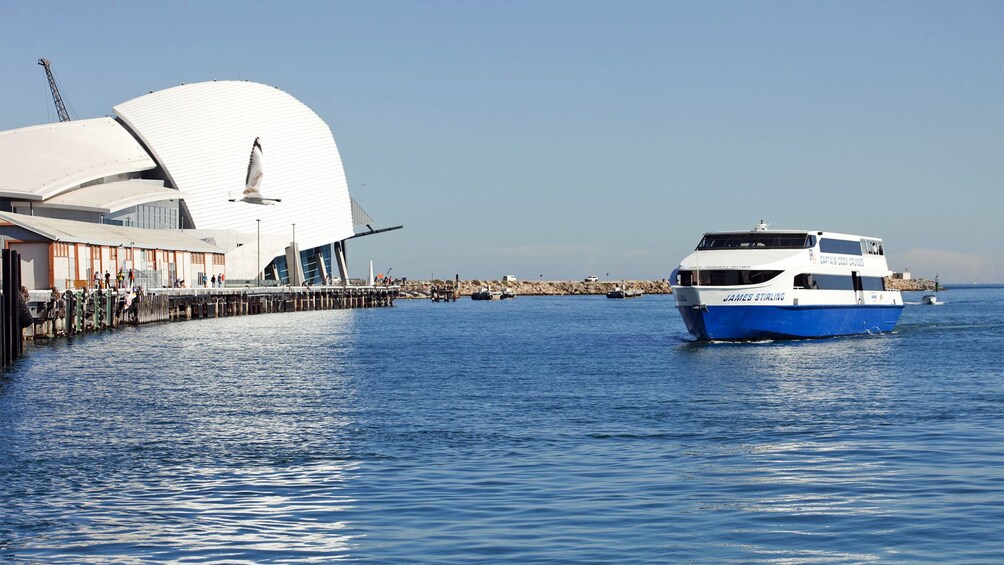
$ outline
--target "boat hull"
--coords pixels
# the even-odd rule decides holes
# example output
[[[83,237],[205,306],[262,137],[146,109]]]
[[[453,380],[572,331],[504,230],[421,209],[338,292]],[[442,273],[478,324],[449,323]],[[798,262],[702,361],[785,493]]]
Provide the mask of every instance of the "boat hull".
[[[690,333],[699,340],[750,340],[816,338],[851,335],[884,333],[892,331],[902,313],[903,305],[835,305],[813,306],[770,305],[742,306],[738,305],[706,306],[693,306],[679,305],[678,309]]]
[[[614,290],[606,293],[606,298],[617,299],[625,299],[641,297],[644,293],[640,291],[632,291]]]

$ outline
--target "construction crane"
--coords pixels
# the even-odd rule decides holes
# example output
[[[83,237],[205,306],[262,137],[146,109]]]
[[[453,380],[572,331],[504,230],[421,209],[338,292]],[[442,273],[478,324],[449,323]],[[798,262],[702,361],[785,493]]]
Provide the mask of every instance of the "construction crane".
[[[71,120],[63,102],[51,70],[50,61],[44,58],[38,59],[38,64],[44,67],[45,71],[52,94],[60,122],[66,122]]]

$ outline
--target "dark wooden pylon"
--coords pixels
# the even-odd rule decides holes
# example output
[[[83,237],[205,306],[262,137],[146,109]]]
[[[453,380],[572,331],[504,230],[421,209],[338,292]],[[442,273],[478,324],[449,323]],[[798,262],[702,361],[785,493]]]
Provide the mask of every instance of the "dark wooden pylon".
[[[23,350],[21,314],[23,299],[21,295],[21,268],[20,253],[10,250],[2,250],[0,257],[0,294],[0,350],[0,370],[6,370],[13,361],[21,357]]]

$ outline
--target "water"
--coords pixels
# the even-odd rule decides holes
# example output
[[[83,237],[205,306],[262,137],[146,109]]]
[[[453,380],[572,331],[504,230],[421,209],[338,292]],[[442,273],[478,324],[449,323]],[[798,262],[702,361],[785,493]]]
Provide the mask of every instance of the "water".
[[[0,384],[0,560],[59,562],[328,562],[337,560],[401,563],[505,562],[770,563],[924,562],[999,563],[1004,557],[1004,289],[951,289],[940,306],[908,306],[893,335],[752,344],[692,344],[670,298],[656,295],[622,302],[593,297],[520,297],[514,301],[443,304],[400,300],[393,309],[314,312],[199,321],[132,328],[34,348]]]

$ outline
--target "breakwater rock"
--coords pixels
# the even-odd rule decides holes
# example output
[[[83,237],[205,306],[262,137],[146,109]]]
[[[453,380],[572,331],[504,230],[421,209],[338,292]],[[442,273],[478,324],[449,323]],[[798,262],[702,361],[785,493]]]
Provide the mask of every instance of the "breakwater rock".
[[[604,295],[620,285],[630,289],[638,289],[647,294],[672,294],[669,280],[652,280],[603,281],[593,282],[571,281],[523,281],[504,283],[498,280],[459,280],[460,289],[459,296],[468,296],[486,286],[496,289],[509,288],[519,295],[555,296],[570,295]],[[431,295],[433,288],[452,288],[454,281],[432,280],[408,280],[401,284],[401,294],[399,298],[427,298]],[[934,291],[935,281],[924,279],[913,279],[909,280],[886,278],[886,288],[891,290],[912,291]]]
[[[459,282],[461,296],[468,296],[485,286],[489,286],[494,289],[509,288],[518,295],[535,295],[544,296],[567,295],[604,295],[620,285],[630,289],[638,289],[647,294],[671,294],[670,282],[666,279],[654,281],[640,280],[586,282],[578,281],[524,281],[504,283],[497,280],[463,280]],[[452,288],[454,281],[409,280],[401,284],[401,298],[428,298],[433,288],[447,286]]]
[[[921,278],[902,280],[904,279],[885,278],[886,288],[891,290],[910,291],[935,291],[935,281]],[[944,286],[939,286],[939,290],[944,290]]]

